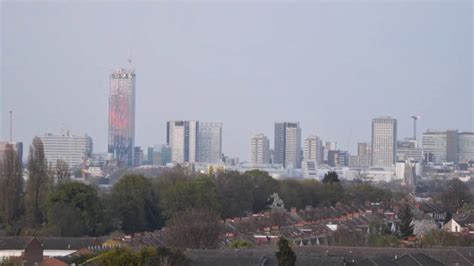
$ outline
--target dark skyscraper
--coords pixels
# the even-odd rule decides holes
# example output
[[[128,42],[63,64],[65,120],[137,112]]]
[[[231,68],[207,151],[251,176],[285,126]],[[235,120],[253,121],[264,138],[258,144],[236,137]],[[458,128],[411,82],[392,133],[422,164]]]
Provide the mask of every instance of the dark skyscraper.
[[[113,158],[119,167],[129,167],[133,165],[135,134],[135,74],[133,69],[123,69],[119,68],[114,71],[110,77],[109,111],[109,123],[108,146],[108,151],[113,154]]]
[[[275,155],[275,164],[282,164],[286,168],[301,168],[301,129],[298,123],[280,122],[282,123],[275,123],[274,149]]]

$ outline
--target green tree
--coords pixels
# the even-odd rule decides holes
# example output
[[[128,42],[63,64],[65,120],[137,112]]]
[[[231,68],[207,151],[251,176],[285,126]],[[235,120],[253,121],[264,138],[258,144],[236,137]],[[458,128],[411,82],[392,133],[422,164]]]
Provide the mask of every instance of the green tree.
[[[245,176],[249,176],[251,178],[253,187],[252,190],[252,200],[253,198],[252,207],[252,213],[258,213],[264,211],[268,203],[268,199],[273,193],[277,191],[278,185],[277,181],[268,174],[267,172],[258,170],[252,170],[244,173]]]
[[[140,255],[127,248],[118,248],[113,250],[108,251],[85,263],[86,264],[91,263],[98,262],[99,265],[108,266],[124,265],[135,266],[142,266]]]
[[[0,195],[2,195],[0,198],[0,221],[8,225],[14,224],[20,217],[22,212],[22,192],[23,188],[22,167],[21,157],[20,159],[17,153],[13,148],[13,144],[7,144],[3,159],[0,157]]]
[[[150,247],[144,247],[137,251],[126,248],[120,248],[108,251],[105,252],[87,261],[85,264],[93,264],[98,263],[99,265],[110,266],[122,265],[133,266],[184,266],[189,265],[189,261],[181,251],[163,247],[154,248]]]
[[[323,185],[319,181],[312,179],[305,179],[307,180],[302,180],[301,182],[303,189],[303,195],[302,193],[303,201],[305,206],[316,206],[320,204],[323,199],[322,197],[323,195],[322,191],[323,187]]]
[[[165,247],[158,247],[154,256],[146,258],[145,263],[145,265],[154,266],[186,266],[190,264],[190,260],[186,258],[182,251]]]
[[[254,246],[253,245],[251,242],[245,240],[239,239],[235,240],[234,240],[229,244],[229,248],[234,249],[250,248]]]
[[[180,180],[174,183],[166,182],[157,182],[160,198],[160,207],[165,217],[170,218],[176,213],[184,211],[193,208],[199,209],[206,208],[220,214],[222,209],[220,195],[214,180],[207,176],[202,176],[189,180]]]
[[[162,219],[158,204],[159,203],[158,196],[150,181],[141,175],[126,175],[119,182],[114,185],[110,198],[111,208],[121,224],[121,228],[124,232],[128,233],[154,230],[160,228],[162,224]]]
[[[44,217],[43,208],[49,188],[49,181],[47,162],[44,153],[44,149],[42,141],[37,137],[35,137],[32,142],[29,152],[27,169],[28,171],[28,178],[26,186],[26,199],[25,206],[27,223],[32,227],[37,227],[42,224]]]
[[[57,183],[63,183],[69,181],[72,174],[68,164],[67,163],[67,162],[61,159],[58,159],[56,163],[56,166],[54,172],[55,178],[56,176]]]
[[[404,238],[408,237],[413,235],[413,229],[414,225],[412,223],[413,215],[411,211],[410,206],[407,204],[403,204],[400,209],[398,213],[398,216],[400,220],[400,236]]]
[[[276,252],[276,256],[278,261],[278,265],[281,266],[294,266],[296,263],[296,255],[295,253],[289,245],[289,244],[288,240],[281,236],[278,242],[278,246],[279,250]]]
[[[343,199],[344,195],[344,188],[343,188],[341,183],[339,182],[328,182],[323,184],[322,188],[321,203],[325,205],[330,205],[332,206]]]
[[[252,211],[253,199],[253,191],[254,187],[251,179],[249,176],[243,175],[235,171],[227,171],[229,172],[218,173],[215,179],[216,179],[217,186],[219,191],[222,205],[226,207],[222,209],[222,215],[224,218],[235,217],[241,217]]]
[[[390,201],[392,198],[392,193],[388,190],[381,189],[365,183],[366,184],[359,184],[351,186],[347,188],[344,194],[346,202],[356,202],[363,205],[366,201],[373,202]]]
[[[105,219],[104,212],[104,207],[98,196],[97,192],[93,187],[77,182],[69,182],[60,184],[49,194],[46,206],[48,225],[54,228],[54,231],[60,236],[76,237],[85,235],[96,236],[106,234],[111,228],[109,219]]]
[[[440,199],[443,204],[445,209],[453,213],[459,209],[466,203],[470,203],[472,200],[472,195],[468,186],[464,183],[458,179],[452,179],[446,184],[447,186],[446,190],[442,193]]]
[[[168,219],[164,238],[167,244],[173,247],[181,249],[189,248],[196,249],[206,249],[215,248],[218,244],[220,232],[222,231],[221,225],[219,223],[219,215],[208,209],[189,209],[185,211],[175,213],[173,217],[169,221]]]
[[[329,172],[325,174],[323,179],[322,182],[325,183],[331,183],[340,182],[340,181],[336,172],[334,171],[329,171]]]
[[[278,194],[284,202],[287,209],[292,207],[296,207],[297,209],[301,209],[305,207],[306,203],[304,197],[304,192],[305,190],[301,181],[292,179],[287,179],[279,181],[279,187]]]

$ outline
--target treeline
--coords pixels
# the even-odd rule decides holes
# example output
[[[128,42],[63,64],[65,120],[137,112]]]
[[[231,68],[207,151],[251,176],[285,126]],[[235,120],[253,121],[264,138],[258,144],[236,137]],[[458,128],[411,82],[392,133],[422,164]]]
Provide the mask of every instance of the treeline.
[[[91,235],[96,235],[109,230],[100,228],[100,223],[94,224],[102,216],[103,207],[97,191],[93,188],[83,184],[69,182],[71,173],[66,161],[58,160],[54,169],[49,166],[45,158],[43,144],[39,138],[35,137],[29,149],[26,170],[23,166],[22,162],[12,145],[8,145],[3,158],[0,161],[0,229],[10,235],[53,235],[50,231],[55,230],[54,235],[63,235],[62,228],[68,228],[64,235],[73,235],[69,230],[73,232],[86,232]],[[27,176],[26,183],[23,178],[24,169]]]
[[[357,203],[389,201],[393,198],[391,192],[365,184],[342,185],[335,172],[329,173],[322,182],[314,180],[275,180],[265,172],[256,170],[240,173],[231,171],[213,172],[209,175],[188,173],[185,168],[177,167],[166,171],[156,178],[146,178],[140,175],[126,175],[113,186],[111,193],[101,193],[94,187],[80,183],[70,181],[67,167],[61,162],[55,170],[50,170],[44,157],[43,145],[39,139],[35,137],[29,152],[27,165],[28,179],[23,185],[21,162],[13,150],[8,151],[0,164],[0,186],[2,195],[0,205],[0,220],[4,231],[11,235],[30,235],[75,236],[97,236],[120,230],[126,233],[150,231],[169,225],[170,221],[180,222],[188,210],[207,210],[195,214],[199,216],[223,218],[236,217],[264,211],[268,208],[270,195],[277,193],[284,203],[286,209],[293,207],[300,209],[306,206],[330,206],[339,202],[351,204]]]

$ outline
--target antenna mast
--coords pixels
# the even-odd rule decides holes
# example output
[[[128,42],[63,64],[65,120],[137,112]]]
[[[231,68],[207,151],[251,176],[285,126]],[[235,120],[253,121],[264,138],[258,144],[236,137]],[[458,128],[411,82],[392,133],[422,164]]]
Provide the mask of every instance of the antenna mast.
[[[10,127],[10,143],[14,142],[13,141],[12,130],[12,115],[13,111],[11,110],[9,111]]]

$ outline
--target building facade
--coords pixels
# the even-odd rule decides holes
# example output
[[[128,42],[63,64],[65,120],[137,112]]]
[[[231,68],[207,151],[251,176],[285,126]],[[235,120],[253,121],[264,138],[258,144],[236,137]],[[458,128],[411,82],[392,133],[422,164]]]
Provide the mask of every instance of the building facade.
[[[397,136],[397,120],[393,118],[389,117],[380,117],[378,118],[374,118],[372,122],[372,141],[371,148],[372,146],[371,166],[378,168],[390,168],[394,165],[396,160]]]
[[[357,145],[357,155],[350,155],[349,158],[349,167],[354,168],[367,168],[371,166],[371,144],[366,142],[359,142]]]
[[[145,162],[149,165],[154,165],[155,163],[155,159],[154,154],[155,152],[153,147],[148,147],[147,150],[147,162]]]
[[[322,141],[319,137],[312,135],[305,139],[303,147],[303,158],[308,161],[311,160],[316,161],[318,165],[322,164],[323,160],[323,148]]]
[[[349,166],[349,154],[347,151],[337,150],[329,150],[328,153],[328,158],[327,162],[329,166],[334,167],[342,167]]]
[[[136,78],[134,70],[128,70],[120,68],[114,71],[110,76],[109,107],[109,116],[108,147],[108,152],[112,154],[114,159],[119,167],[128,167],[133,166],[134,161],[135,127],[135,89]]]
[[[250,141],[250,157],[251,163],[256,164],[269,164],[270,162],[270,143],[268,138],[263,134],[258,134],[254,136],[253,136]]]
[[[447,130],[446,133],[447,138],[446,139],[447,141],[446,146],[447,144],[446,158],[448,162],[452,162],[457,163],[459,158],[459,149],[458,151],[459,145],[459,134],[458,130]]]
[[[434,130],[429,129],[424,133],[422,135],[422,146],[425,160],[436,164],[440,164],[446,162],[457,162],[459,158],[459,138],[457,130],[448,130],[444,131]]]
[[[165,144],[161,146],[159,150],[160,150],[159,155],[159,161],[156,157],[156,151],[155,154],[155,160],[160,162],[158,163],[161,165],[165,165],[172,162],[172,151],[170,146],[166,144]],[[158,150],[156,146],[155,148],[157,150]]]
[[[358,142],[357,149],[358,147],[357,152],[358,152],[357,155],[362,156],[366,156],[370,157],[372,152],[371,149],[371,144],[366,142],[360,142],[359,144]]]
[[[112,154],[110,153],[92,153],[88,158],[88,166],[91,167],[97,167],[102,169],[106,167],[108,163],[112,160]]]
[[[140,146],[136,146],[135,148],[134,146],[134,162],[133,166],[135,167],[139,167],[139,166],[143,165],[144,158],[144,154],[143,150]]]
[[[458,147],[459,153],[459,162],[463,162],[474,161],[474,132],[462,132],[460,133],[459,134],[459,149]]]
[[[398,162],[397,161],[395,171],[396,169],[396,175],[397,179],[401,179],[402,180],[402,184],[406,186],[416,186],[417,177],[416,172],[416,167],[415,163],[407,161],[405,162]]]
[[[93,152],[93,143],[92,138],[87,135],[73,135],[67,131],[60,134],[55,134],[49,133],[39,137],[43,144],[45,157],[49,166],[56,167],[57,160],[64,160],[72,170],[80,168],[82,164],[86,162],[88,158]]]
[[[366,168],[370,167],[371,161],[369,156],[365,155],[350,155],[349,158],[349,167],[354,168]]]
[[[283,165],[286,168],[301,168],[301,129],[298,122],[279,122],[275,123],[274,154],[274,163]]]
[[[208,163],[216,163],[221,162],[222,152],[222,128],[223,124],[214,122],[199,122],[198,143],[198,161]]]
[[[397,141],[397,162],[403,162],[407,161],[414,162],[422,162],[424,157],[423,156],[423,150],[416,145],[417,141],[411,138],[408,138],[402,141]]]
[[[181,163],[188,162],[192,163],[197,162],[198,154],[198,145],[199,123],[198,121],[168,121],[167,124],[167,144],[171,149],[171,162],[176,163]]]

